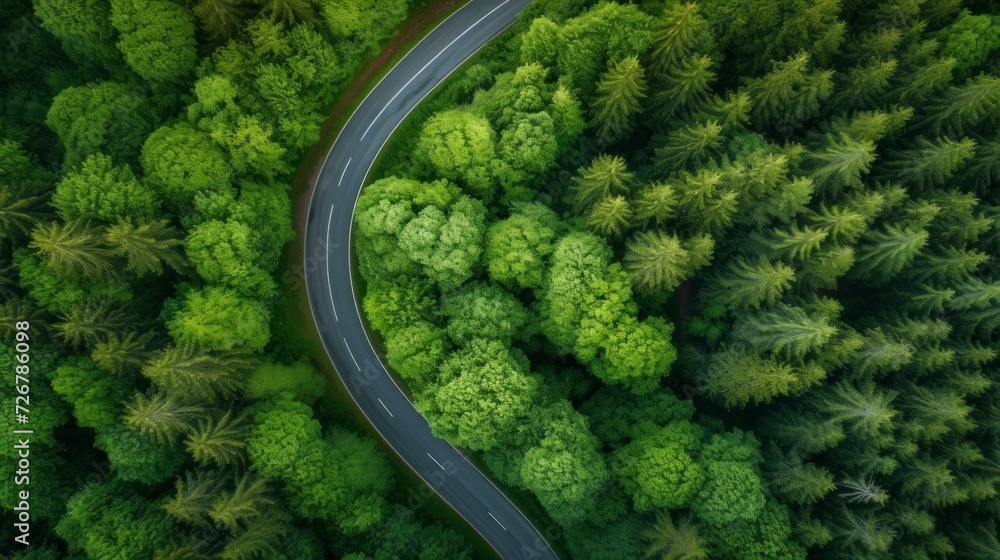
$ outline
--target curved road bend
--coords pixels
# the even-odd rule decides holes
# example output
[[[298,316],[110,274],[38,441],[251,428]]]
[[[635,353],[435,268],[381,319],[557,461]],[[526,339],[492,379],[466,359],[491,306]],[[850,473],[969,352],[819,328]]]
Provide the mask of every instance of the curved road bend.
[[[372,347],[361,320],[351,278],[351,228],[355,205],[372,163],[398,124],[432,89],[487,42],[515,21],[519,12],[530,0],[473,0],[434,29],[398,63],[364,99],[341,132],[324,162],[311,200],[304,241],[307,288],[313,315],[328,355],[357,405],[387,442],[421,478],[474,527],[505,560],[528,558],[553,560],[558,559],[542,535],[498,488],[447,441],[434,437],[427,422],[391,378]]]

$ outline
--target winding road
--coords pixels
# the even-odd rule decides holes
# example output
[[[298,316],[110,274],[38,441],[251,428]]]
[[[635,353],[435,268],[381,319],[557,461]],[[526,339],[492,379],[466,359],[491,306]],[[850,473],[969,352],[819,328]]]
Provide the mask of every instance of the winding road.
[[[541,534],[524,515],[491,481],[449,443],[433,435],[427,422],[385,370],[366,333],[352,285],[351,258],[351,233],[354,208],[371,166],[391,134],[410,111],[447,76],[496,35],[513,23],[528,0],[473,0],[445,20],[411,50],[373,89],[346,123],[327,156],[320,173],[310,203],[304,242],[307,290],[313,315],[328,355],[356,403],[384,439],[423,480],[474,527],[504,559],[554,559],[558,558]]]

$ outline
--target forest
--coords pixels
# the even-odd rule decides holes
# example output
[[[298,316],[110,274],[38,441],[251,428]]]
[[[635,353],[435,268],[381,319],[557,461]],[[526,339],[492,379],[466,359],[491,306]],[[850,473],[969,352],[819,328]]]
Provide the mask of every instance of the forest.
[[[475,58],[401,128],[356,208],[354,243],[365,284],[364,312],[384,341],[388,360],[437,434],[468,450],[504,487],[529,493],[560,526],[572,558],[595,560],[1000,559],[1000,385],[996,362],[1000,329],[1000,4],[974,0],[648,0],[631,3],[551,0],[531,4],[514,29]]]
[[[333,100],[361,66],[423,2],[367,0],[3,0],[0,25],[0,361],[4,375],[0,421],[1,558],[13,560],[102,559],[110,560],[271,559],[471,559],[473,549],[461,534],[408,501],[402,467],[371,434],[355,431],[329,395],[327,380],[291,345],[274,317],[284,250],[294,236],[290,182],[305,153],[317,140]],[[14,508],[18,506],[17,451],[14,372],[26,373],[14,343],[30,339],[30,546],[15,543]]]

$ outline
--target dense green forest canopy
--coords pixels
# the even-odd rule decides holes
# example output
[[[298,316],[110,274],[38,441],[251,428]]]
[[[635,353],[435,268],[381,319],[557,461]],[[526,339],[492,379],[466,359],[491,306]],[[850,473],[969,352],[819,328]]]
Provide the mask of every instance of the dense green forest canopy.
[[[532,3],[514,32],[456,76],[392,146],[377,180],[363,191],[355,218],[355,245],[366,284],[365,313],[385,341],[389,364],[407,383],[436,433],[473,452],[502,484],[529,491],[561,527],[574,559],[734,560],[998,558],[1000,513],[1000,377],[996,368],[1000,327],[1000,11],[993,2],[950,0],[647,0],[633,3],[555,0]]]
[[[329,396],[323,377],[303,359],[305,351],[273,316],[279,296],[278,270],[286,244],[293,238],[290,175],[314,143],[336,93],[418,5],[370,0],[4,0],[0,20],[0,332],[0,370],[14,376],[14,321],[30,321],[31,528],[28,548],[15,543],[11,512],[17,504],[15,427],[13,414],[0,414],[0,506],[4,511],[0,557],[20,560],[91,559],[179,560],[196,558],[317,560],[321,558],[443,560],[472,558],[464,538],[409,502],[399,467],[372,438],[344,429],[353,415]],[[4,382],[0,395],[13,408],[15,387]]]

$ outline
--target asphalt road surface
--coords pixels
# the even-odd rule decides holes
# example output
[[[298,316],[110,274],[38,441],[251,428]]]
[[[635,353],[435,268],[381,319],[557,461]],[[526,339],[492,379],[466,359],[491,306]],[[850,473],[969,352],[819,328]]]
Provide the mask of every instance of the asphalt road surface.
[[[513,23],[528,0],[473,0],[434,29],[395,66],[362,102],[334,143],[321,170],[309,209],[305,241],[306,282],[313,315],[328,355],[356,403],[385,440],[423,480],[473,526],[504,559],[557,559],[544,537],[499,489],[448,442],[433,436],[425,418],[419,414],[388,373],[373,348],[361,320],[352,284],[350,261],[352,220],[355,205],[372,163],[398,124],[433,88],[498,33]]]

